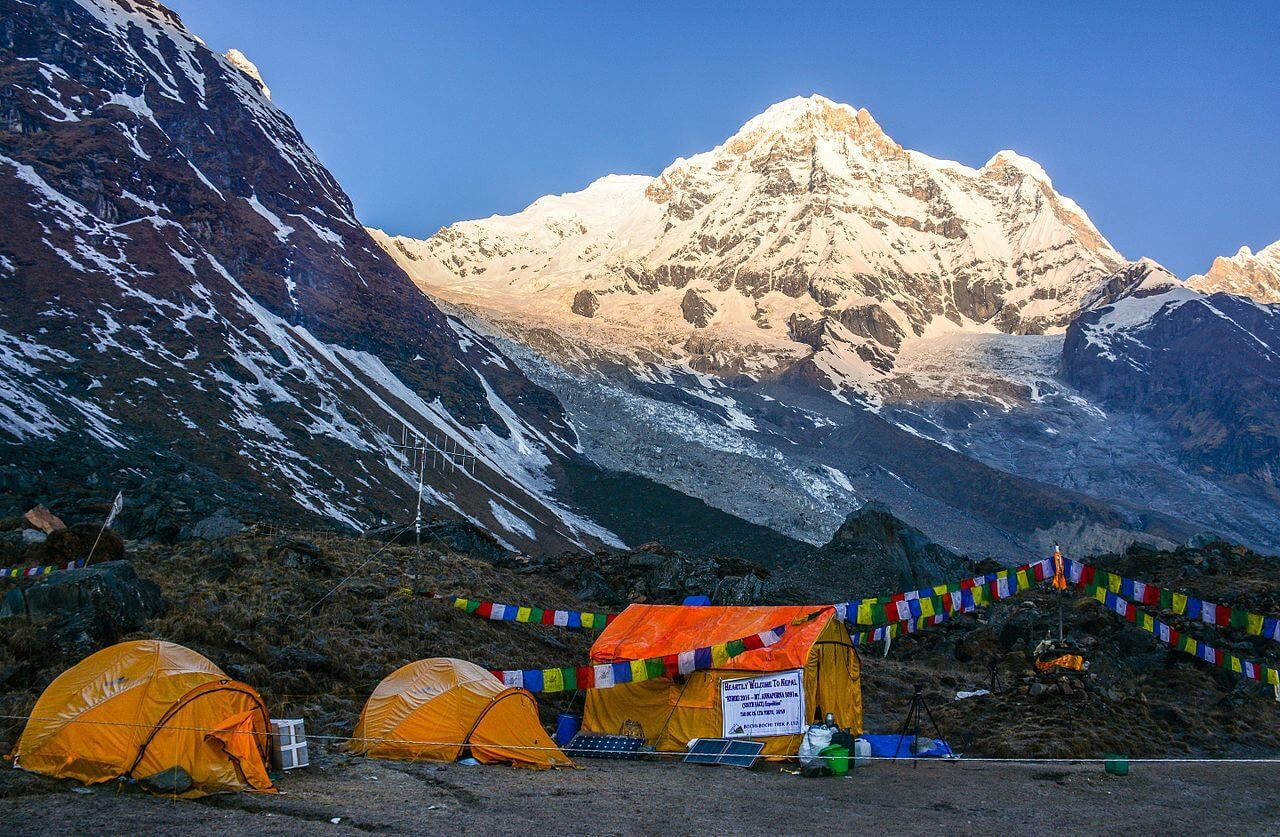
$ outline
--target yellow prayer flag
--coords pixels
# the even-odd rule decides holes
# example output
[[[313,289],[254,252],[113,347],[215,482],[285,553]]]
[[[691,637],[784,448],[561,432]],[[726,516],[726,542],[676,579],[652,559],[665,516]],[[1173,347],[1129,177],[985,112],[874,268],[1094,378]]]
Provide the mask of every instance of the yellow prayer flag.
[[[590,612],[583,612],[581,615],[581,625],[585,628],[593,628],[595,624],[595,614]]]
[[[729,658],[727,644],[725,643],[711,645],[711,652],[713,668],[719,668],[724,666],[727,662]]]
[[[921,617],[930,617],[935,615],[934,599],[930,598],[924,598],[920,600]]]
[[[1180,615],[1185,613],[1187,601],[1187,597],[1185,594],[1173,593],[1172,596],[1172,608],[1174,613]]]
[[[559,668],[543,669],[543,691],[548,693],[553,692],[559,692],[564,690],[563,672]]]
[[[871,603],[865,600],[859,603],[857,614],[857,624],[868,625],[872,624],[871,607]]]
[[[1251,613],[1247,617],[1246,632],[1251,635],[1261,636],[1263,628],[1263,616]]]
[[[648,671],[647,666],[644,660],[634,660],[630,662],[632,678],[632,682],[641,682],[648,680]]]
[[[518,606],[516,620],[519,622],[526,623],[530,621],[531,617],[531,607],[523,606],[519,608]]]

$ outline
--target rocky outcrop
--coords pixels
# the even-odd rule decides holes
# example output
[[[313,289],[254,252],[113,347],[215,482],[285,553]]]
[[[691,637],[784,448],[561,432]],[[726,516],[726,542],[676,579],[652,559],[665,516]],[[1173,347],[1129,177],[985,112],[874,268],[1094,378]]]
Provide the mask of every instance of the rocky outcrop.
[[[599,309],[599,303],[597,295],[589,290],[582,290],[577,292],[574,296],[571,308],[574,313],[587,318],[594,317]]]
[[[199,521],[192,529],[192,537],[207,540],[213,540],[231,536],[244,531],[245,527],[229,509],[223,507],[213,514]]]
[[[697,328],[705,328],[710,322],[712,317],[716,312],[716,308],[707,298],[690,287],[686,292],[681,302],[681,310],[684,320]]]
[[[492,562],[497,562],[510,557],[512,553],[501,545],[494,536],[469,522],[452,518],[430,517],[423,523],[420,536],[413,527],[401,524],[378,527],[365,532],[363,537],[405,546],[413,545],[420,539],[424,549],[444,548],[458,553],[467,554]]]
[[[27,586],[19,586],[9,589],[0,602],[0,624],[20,619],[43,625],[57,647],[83,655],[118,641],[125,634],[142,629],[148,620],[164,612],[165,604],[156,583],[138,577],[129,561],[110,561],[80,569],[56,573]]]
[[[764,593],[770,601],[804,603],[840,601],[907,590],[964,577],[968,562],[935,543],[922,532],[898,519],[887,506],[872,501],[853,512],[825,546],[771,575]]]
[[[651,542],[632,550],[603,552],[590,555],[571,553],[525,566],[525,570],[545,573],[583,600],[616,607],[632,602],[678,604],[691,596],[707,596],[713,604],[746,605],[760,603],[769,571],[739,559],[698,557]]]

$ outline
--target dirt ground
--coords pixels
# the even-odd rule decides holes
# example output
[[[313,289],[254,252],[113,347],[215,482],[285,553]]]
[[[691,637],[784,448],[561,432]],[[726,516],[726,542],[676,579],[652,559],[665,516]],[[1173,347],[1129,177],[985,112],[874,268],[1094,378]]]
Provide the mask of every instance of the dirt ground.
[[[1278,834],[1280,765],[1134,764],[1128,777],[1108,776],[1098,763],[1014,764],[921,762],[916,770],[906,763],[878,762],[846,778],[805,779],[783,773],[778,764],[763,764],[752,770],[658,762],[630,763],[583,759],[579,770],[537,772],[504,767],[392,762],[337,756],[282,777],[279,795],[223,795],[196,801],[172,800],[104,787],[73,793],[71,785],[13,771],[0,782],[0,833],[30,835],[80,833],[192,835],[237,833],[286,834],[368,831],[392,833],[563,834],[683,833],[714,828],[745,834],[796,834],[867,828],[882,834],[930,833],[989,834],[1002,829],[1019,833],[1167,833],[1192,829],[1199,834]]]

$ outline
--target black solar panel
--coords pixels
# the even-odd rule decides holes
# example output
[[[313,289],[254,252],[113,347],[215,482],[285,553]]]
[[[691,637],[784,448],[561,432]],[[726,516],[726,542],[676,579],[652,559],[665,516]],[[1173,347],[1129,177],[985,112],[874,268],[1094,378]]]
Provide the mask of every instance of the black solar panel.
[[[699,738],[690,743],[688,752],[682,761],[689,763],[723,765],[748,768],[752,767],[765,746],[763,742],[744,740],[709,738]]]
[[[763,742],[744,740],[732,740],[719,763],[725,765],[750,768],[759,757],[765,746]]]
[[[688,752],[683,761],[687,763],[708,764],[717,764],[725,752],[730,741],[726,739],[706,738],[700,738],[692,741],[688,748]]]
[[[578,734],[562,750],[570,757],[590,757],[634,760],[640,758],[640,752],[646,740],[640,737],[602,734]]]

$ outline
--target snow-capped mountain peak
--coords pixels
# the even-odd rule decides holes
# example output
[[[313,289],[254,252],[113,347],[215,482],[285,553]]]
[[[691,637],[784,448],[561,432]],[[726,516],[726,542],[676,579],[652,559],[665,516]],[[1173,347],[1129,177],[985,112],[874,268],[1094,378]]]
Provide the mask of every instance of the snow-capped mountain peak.
[[[262,93],[267,99],[271,99],[271,91],[264,81],[258,67],[238,49],[232,48],[227,51],[223,57],[230,63],[257,83]]]
[[[1189,285],[1205,293],[1223,292],[1249,297],[1261,303],[1280,303],[1280,241],[1276,241],[1254,254],[1248,246],[1242,246],[1233,257],[1217,257],[1207,274],[1191,276],[1188,280]]]
[[[816,95],[789,99],[769,107],[711,150],[676,160],[655,177],[603,177],[581,192],[540,199],[517,215],[454,224],[425,241],[375,234],[427,292],[536,327],[580,333],[585,341],[621,355],[641,352],[709,371],[771,375],[811,356],[836,387],[866,391],[891,369],[901,341],[956,328],[1034,333],[1064,327],[1109,275],[1125,263],[1075,203],[1057,193],[1043,167],[1011,151],[1000,151],[981,170],[901,148],[866,111]]]

